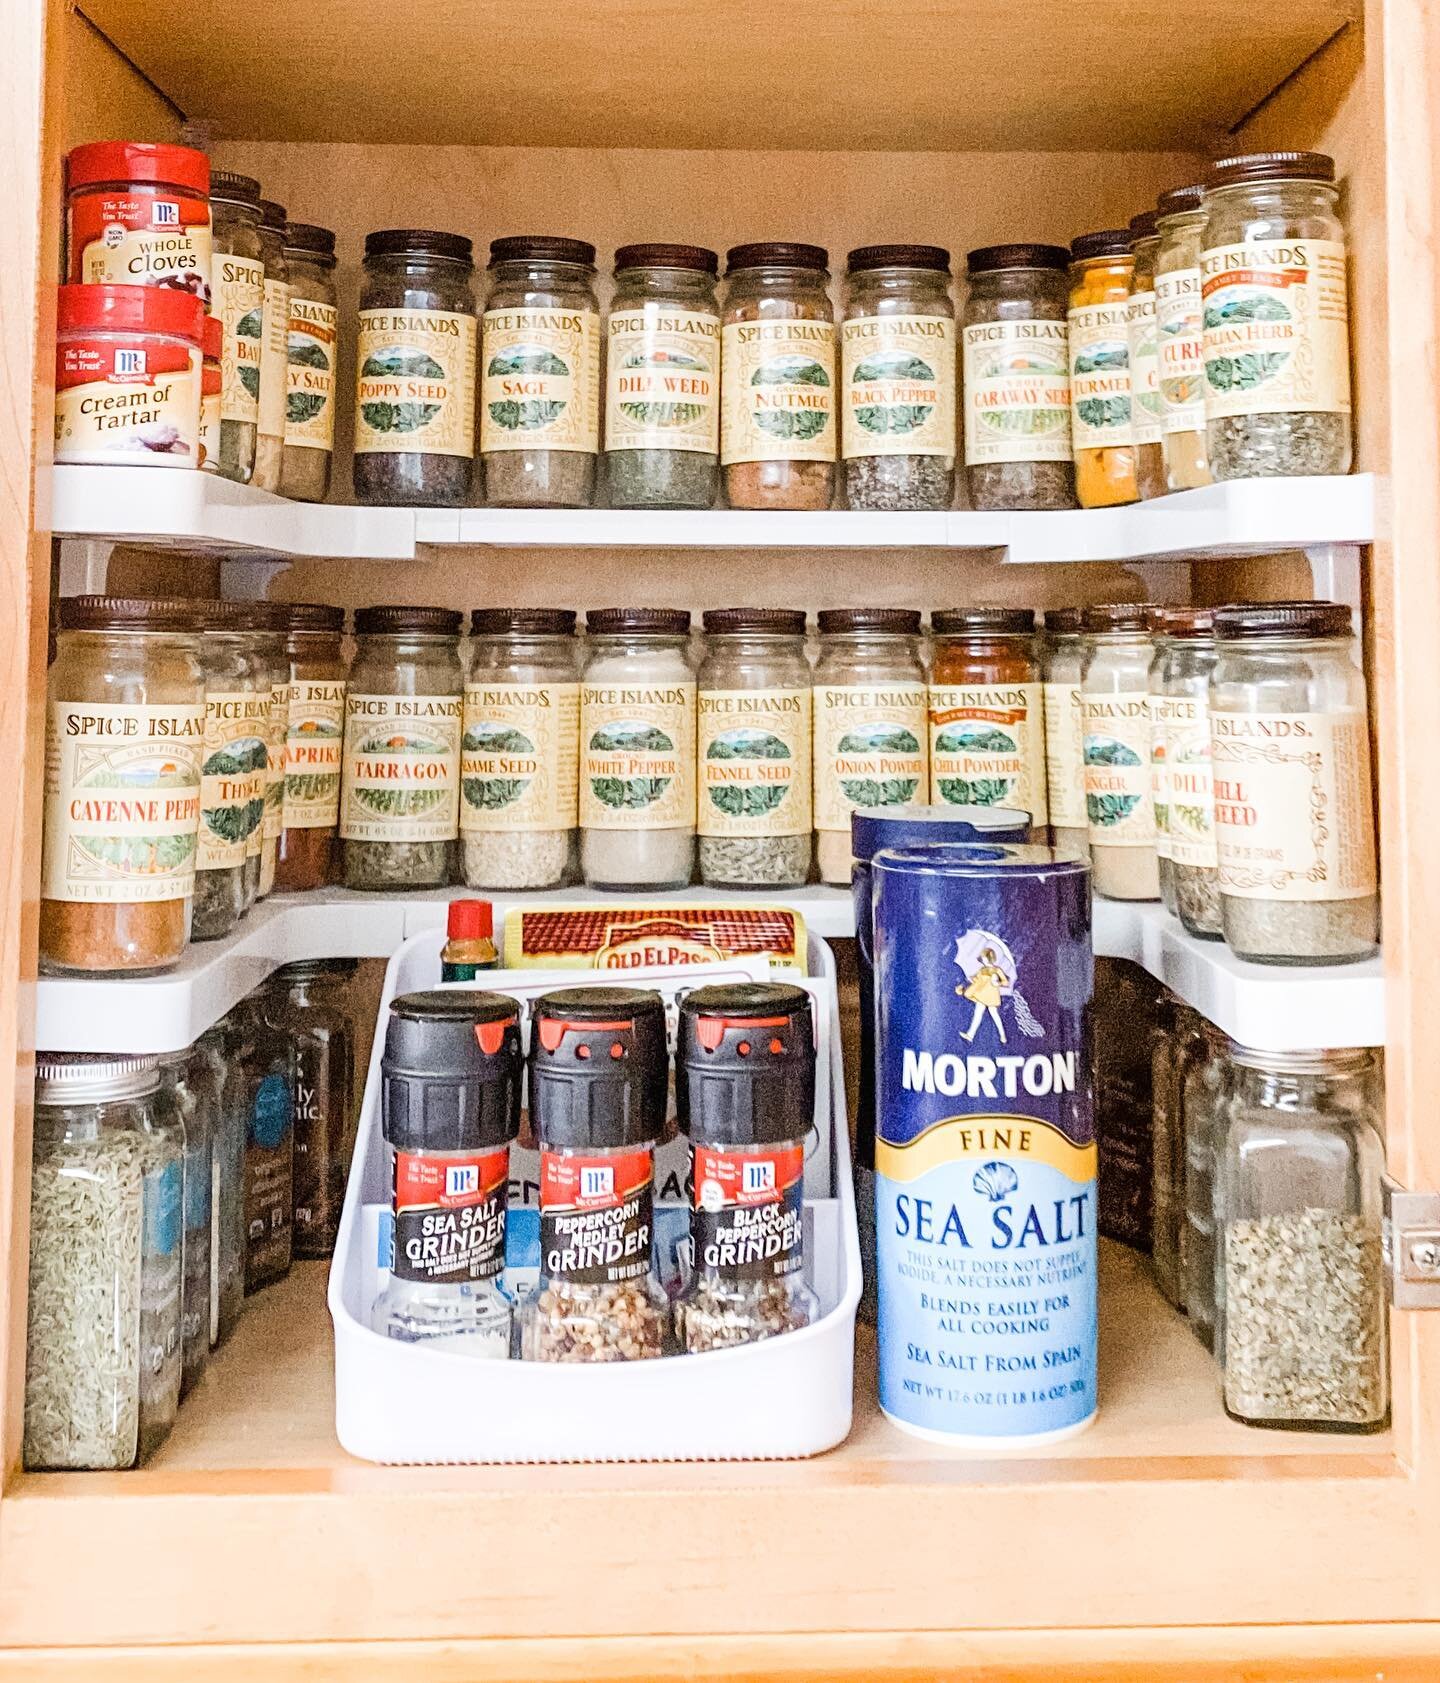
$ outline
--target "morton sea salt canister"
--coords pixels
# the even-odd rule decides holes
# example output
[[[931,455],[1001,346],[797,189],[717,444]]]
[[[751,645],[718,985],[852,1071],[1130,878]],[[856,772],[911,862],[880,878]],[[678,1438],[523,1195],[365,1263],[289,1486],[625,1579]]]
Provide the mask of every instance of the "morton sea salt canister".
[[[950,844],[887,849],[875,856],[873,924],[877,1028],[876,1210],[880,1402],[894,1423],[919,1435],[964,1446],[1005,1448],[1047,1441],[1082,1428],[1096,1412],[1096,1152],[1092,1115],[1088,1013],[1092,987],[1088,866],[1040,845]]]

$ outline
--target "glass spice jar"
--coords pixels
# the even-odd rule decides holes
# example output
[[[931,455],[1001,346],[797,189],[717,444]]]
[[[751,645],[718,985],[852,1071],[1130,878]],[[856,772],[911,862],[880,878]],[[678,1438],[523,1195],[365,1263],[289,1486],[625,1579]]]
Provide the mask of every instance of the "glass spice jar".
[[[1088,857],[1089,835],[1084,779],[1084,726],[1081,693],[1083,654],[1079,608],[1046,609],[1041,651],[1047,790],[1052,846]]]
[[[209,1359],[213,1169],[213,1141],[220,1100],[219,1083],[209,1059],[191,1047],[157,1057],[162,1094],[184,1131],[182,1210],[183,1214],[182,1341],[181,1400],[191,1391],[203,1375]]]
[[[315,225],[291,222],[286,225],[283,250],[289,277],[285,406],[281,490],[287,498],[310,502],[323,501],[329,491],[332,471],[336,368],[338,352],[338,311],[334,272],[336,262],[334,232]]]
[[[1177,187],[1159,195],[1156,224],[1159,240],[1155,262],[1155,285],[1162,443],[1167,487],[1172,492],[1212,483],[1207,453],[1200,257],[1205,218],[1201,185]]]
[[[1148,669],[1152,659],[1151,610],[1142,604],[1094,605],[1083,610],[1084,650],[1082,672],[1085,790],[1094,890],[1103,897],[1125,900],[1159,899],[1159,886],[1150,748]]]
[[[1192,1330],[1205,1348],[1215,1351],[1217,1300],[1216,1156],[1224,1124],[1224,1109],[1230,1086],[1233,1055],[1239,1050],[1221,1031],[1202,1019],[1198,1025],[1199,1037],[1186,1064],[1181,1086],[1181,1122],[1184,1152],[1184,1223],[1181,1250],[1183,1304]]]
[[[390,228],[367,234],[359,305],[353,482],[359,502],[411,506],[463,506],[471,497],[475,453],[476,313],[471,240],[453,233]]]
[[[199,604],[207,627],[202,646],[206,690],[204,754],[192,932],[196,941],[220,938],[229,933],[248,906],[247,874],[258,887],[259,834],[263,820],[270,704],[270,677],[253,656],[245,606],[235,603],[207,602]]]
[[[198,464],[212,473],[218,471],[223,385],[223,324],[215,316],[205,315],[202,329],[201,393],[198,436]]]
[[[1068,346],[1070,359],[1072,436],[1078,501],[1085,508],[1121,505],[1137,500],[1136,457],[1132,426],[1132,398],[1128,342],[1128,299],[1134,263],[1129,230],[1105,230],[1080,236],[1071,247]]]
[[[39,931],[39,965],[48,973],[144,973],[163,969],[179,960],[190,938],[205,726],[205,684],[195,603],[183,600],[81,596],[61,602],[55,659],[49,671],[44,799],[44,834]]]
[[[302,891],[324,887],[332,880],[340,802],[347,666],[342,651],[343,609],[319,604],[289,604],[285,611],[285,648],[288,685],[280,833],[277,846],[274,887],[281,891]]]
[[[284,205],[261,198],[260,233],[264,264],[264,308],[256,463],[251,482],[260,489],[278,493],[281,486],[288,379],[289,271],[285,254],[286,216]]]
[[[264,250],[260,230],[260,186],[252,177],[227,171],[211,170],[211,208],[213,228],[211,311],[223,324],[222,359],[221,426],[216,471],[235,482],[248,483],[253,477],[258,445],[259,404],[264,326]]]
[[[354,622],[357,645],[347,687],[340,826],[345,887],[370,891],[444,886],[453,880],[453,851],[458,832],[460,765],[464,679],[458,648],[463,615],[443,608],[381,606],[357,610]]]
[[[473,610],[461,749],[460,831],[463,881],[470,887],[496,889],[549,888],[562,884],[570,864],[577,831],[580,667],[573,609],[490,609]]]
[[[825,510],[830,506],[835,489],[838,422],[835,397],[837,374],[834,313],[827,291],[828,255],[822,247],[790,242],[763,242],[737,246],[728,251],[722,335],[721,457],[727,501],[735,509]]]
[[[1168,818],[1167,807],[1168,781],[1166,757],[1166,712],[1161,690],[1166,654],[1166,628],[1169,609],[1157,608],[1151,611],[1151,656],[1147,670],[1147,692],[1150,781],[1155,825],[1155,843],[1159,897],[1165,903],[1166,868],[1168,864]]]
[[[1167,991],[1161,992],[1151,1037],[1151,1260],[1156,1287],[1171,1306],[1184,1310],[1184,1294],[1182,1236],[1184,1225],[1184,1186],[1183,1083],[1188,1059],[1197,1043],[1202,1019]]]
[[[615,254],[615,291],[606,325],[605,461],[609,501],[614,507],[710,508],[719,485],[720,325],[716,293],[717,253],[692,245],[646,244],[621,247]]]
[[[594,500],[600,412],[600,319],[595,287],[595,246],[576,239],[523,235],[491,241],[483,329],[480,429],[488,506],[586,508]]]
[[[1190,933],[1206,938],[1220,938],[1221,920],[1211,761],[1209,685],[1216,661],[1213,611],[1202,608],[1168,608],[1160,611],[1158,626],[1164,640],[1156,646],[1160,663],[1158,697],[1152,696],[1153,728],[1164,740],[1164,847],[1158,859],[1162,902]]]
[[[1157,333],[1156,270],[1158,243],[1155,213],[1147,211],[1130,218],[1133,262],[1126,317],[1131,389],[1132,442],[1134,447],[1136,484],[1140,498],[1146,500],[1167,492],[1163,450]]]
[[[950,253],[942,248],[922,245],[879,245],[850,251],[840,349],[842,389],[841,440],[847,506],[857,510],[944,510],[953,500],[957,418],[955,314],[950,294]]]
[[[292,1050],[287,1037],[275,1030],[266,1015],[263,988],[250,994],[232,1013],[233,1037],[227,1049],[238,1074],[237,1100],[244,1127],[243,1203],[245,1227],[243,1279],[246,1297],[289,1274],[293,1256],[294,1083]]]
[[[198,1042],[220,1074],[220,1112],[213,1143],[214,1155],[211,1304],[210,1331],[212,1351],[229,1337],[244,1310],[247,1231],[245,1198],[248,1125],[245,1054],[248,1048],[245,1013],[237,1006]]]
[[[1206,182],[1204,239],[1201,259],[1206,416],[1209,459],[1215,479],[1347,473],[1352,461],[1346,245],[1338,216],[1334,158],[1315,152],[1269,152],[1226,158],[1212,165]]]
[[[73,148],[65,159],[67,282],[89,285],[127,285],[182,290],[210,306],[212,258],[209,160],[203,152],[178,144],[104,140]]]
[[[286,604],[258,602],[245,604],[245,621],[250,631],[251,653],[256,666],[257,682],[268,686],[269,700],[265,734],[266,762],[261,826],[251,837],[251,849],[247,856],[247,893],[251,900],[267,897],[274,887],[279,843],[284,821],[285,762],[289,720],[290,662],[285,642],[291,613]],[[255,891],[250,895],[249,878],[254,877]]]

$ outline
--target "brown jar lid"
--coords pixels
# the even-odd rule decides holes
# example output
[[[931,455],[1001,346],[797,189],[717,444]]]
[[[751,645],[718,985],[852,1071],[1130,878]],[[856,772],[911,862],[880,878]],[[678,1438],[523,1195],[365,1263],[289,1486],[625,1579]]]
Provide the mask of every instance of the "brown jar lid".
[[[1074,635],[1080,632],[1082,624],[1082,614],[1080,609],[1075,607],[1045,609],[1043,616],[1043,629],[1046,634],[1055,635]]]
[[[1033,635],[1035,628],[1035,613],[1029,609],[986,606],[959,609],[937,610],[931,616],[932,631],[940,635],[975,633],[982,635]]]
[[[382,229],[367,234],[364,249],[366,258],[389,255],[412,256],[447,260],[468,264],[472,263],[473,243],[468,237],[448,232],[418,229]]]
[[[354,616],[354,631],[357,636],[374,635],[430,635],[459,637],[463,626],[463,615],[459,612],[438,607],[383,605],[356,609]]]
[[[1291,180],[1330,183],[1335,182],[1335,163],[1333,157],[1319,152],[1305,151],[1273,151],[1247,154],[1216,160],[1211,164],[1206,181],[1207,190],[1265,182]]]
[[[703,615],[704,630],[708,634],[768,633],[777,635],[804,636],[806,627],[806,611],[802,609],[756,608],[725,608],[705,611]]]
[[[301,251],[312,257],[333,259],[335,254],[336,237],[333,231],[318,225],[296,222],[287,222],[285,233],[285,248]]]
[[[1163,192],[1158,197],[1156,211],[1157,220],[1174,215],[1195,212],[1203,208],[1204,186],[1197,183],[1180,186]]]
[[[578,615],[574,610],[554,608],[485,608],[471,610],[470,632],[471,636],[573,636]]]
[[[828,271],[828,253],[825,248],[810,244],[785,241],[744,243],[729,249],[726,256],[726,274],[731,274],[739,270],[767,266],[780,266],[813,270],[823,273]]]
[[[259,208],[261,189],[258,180],[245,174],[212,168],[210,175],[210,199]]]
[[[338,636],[344,632],[344,610],[337,606],[307,603],[284,604],[287,631],[291,633],[318,633]]]
[[[1081,235],[1071,244],[1071,261],[1078,262],[1107,257],[1127,256],[1131,253],[1132,237],[1128,228],[1095,231]]]
[[[1218,640],[1348,637],[1352,632],[1351,610],[1343,604],[1323,601],[1285,601],[1259,604],[1231,604],[1216,609],[1214,615],[1214,634]]]
[[[262,227],[278,233],[284,236],[287,230],[287,217],[286,208],[278,202],[262,198],[259,202],[260,206]]]
[[[849,253],[847,262],[850,273],[895,267],[931,270],[950,274],[951,253],[947,250],[937,246],[914,244],[879,244],[854,249]]]
[[[589,635],[601,636],[632,632],[657,635],[687,636],[691,628],[691,615],[688,610],[671,608],[608,608],[589,610],[586,615],[586,630]]]
[[[1214,631],[1214,609],[1209,607],[1168,606],[1155,609],[1153,615],[1153,628],[1156,635],[1174,639],[1203,639],[1211,637]]]
[[[1014,242],[983,247],[970,251],[967,256],[967,272],[971,275],[1014,269],[1035,269],[1065,271],[1070,261],[1070,252],[1063,246],[1039,243]]]
[[[229,604],[236,623],[248,630],[270,633],[285,633],[289,627],[289,608],[287,604],[262,601]]]
[[[192,599],[170,597],[150,599],[89,594],[60,600],[59,621],[61,630],[108,630],[196,631],[200,628],[203,603]]]
[[[623,270],[641,268],[664,268],[681,269],[714,275],[718,273],[719,259],[715,250],[694,245],[670,243],[640,243],[621,246],[614,253],[614,268],[617,273]]]
[[[828,635],[870,631],[903,635],[917,635],[921,632],[922,615],[920,610],[882,607],[863,607],[859,608],[834,608],[820,610],[817,615],[818,628],[822,635]]]
[[[576,239],[554,236],[508,236],[491,241],[489,252],[489,261],[491,268],[500,263],[534,261],[563,263],[593,268],[596,255],[594,244]]]
[[[1087,606],[1082,612],[1082,628],[1087,633],[1134,631],[1148,634],[1152,629],[1154,609],[1149,605],[1142,603],[1107,603]]]
[[[1147,210],[1138,213],[1130,218],[1129,227],[1132,243],[1156,236],[1156,211]]]

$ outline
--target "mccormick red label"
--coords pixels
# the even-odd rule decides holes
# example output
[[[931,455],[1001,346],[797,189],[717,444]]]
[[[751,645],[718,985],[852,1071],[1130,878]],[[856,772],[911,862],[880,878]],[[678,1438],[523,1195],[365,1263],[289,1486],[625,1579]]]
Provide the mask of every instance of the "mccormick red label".
[[[187,467],[199,465],[200,349],[157,337],[133,334],[125,344],[98,332],[92,337],[70,336],[60,346],[57,369],[55,415],[55,462],[69,464],[102,464],[110,462]]]
[[[635,1151],[585,1154],[542,1152],[540,1175],[540,1227],[542,1272],[567,1284],[614,1285],[644,1277],[650,1270],[653,1223],[653,1154],[648,1148]]]
[[[696,1145],[694,1153],[694,1210],[692,1227],[696,1266],[702,1271],[745,1280],[767,1280],[786,1276],[801,1268],[803,1146],[795,1143],[761,1151],[725,1151]]]
[[[498,1277],[504,1266],[505,1228],[509,1149],[505,1146],[489,1152],[412,1155],[397,1151],[394,1160],[392,1271],[400,1279],[446,1285],[461,1285]]]
[[[89,192],[78,194],[71,203],[69,238],[69,279],[73,282],[167,287],[190,292],[208,306],[211,300],[212,233],[208,201],[177,194],[163,187],[136,184],[128,190],[111,193]]]

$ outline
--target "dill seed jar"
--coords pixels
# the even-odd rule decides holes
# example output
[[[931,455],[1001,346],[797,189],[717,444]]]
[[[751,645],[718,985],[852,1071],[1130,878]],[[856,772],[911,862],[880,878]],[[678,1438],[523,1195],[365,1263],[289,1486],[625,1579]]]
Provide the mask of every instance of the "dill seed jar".
[[[458,648],[462,614],[441,608],[380,606],[358,610],[353,621],[357,645],[346,694],[340,825],[344,886],[354,889],[379,890],[445,886],[453,880],[452,857],[458,832],[463,673]]]
[[[1150,609],[1141,604],[1107,604],[1086,608],[1081,616],[1085,643],[1082,672],[1083,749],[1087,819],[1095,891],[1105,897],[1124,900],[1158,900],[1159,887],[1150,744],[1148,670],[1153,656]]]
[[[1221,608],[1214,613],[1218,656],[1210,687],[1212,754],[1221,918],[1226,942],[1240,956],[1264,963],[1292,964],[1348,962],[1368,957],[1377,949],[1378,915],[1366,687],[1357,656],[1349,608],[1333,602],[1295,602]]]
[[[855,510],[931,510],[948,508],[953,498],[956,439],[956,357],[954,308],[950,296],[950,252],[934,246],[885,245],[860,248],[849,253],[844,315],[841,327],[842,441],[847,505]]]
[[[698,674],[697,752],[699,865],[702,880],[710,886],[745,887],[799,886],[808,879],[813,846],[811,670],[805,652],[805,610],[725,609],[705,611],[706,654]]]
[[[1206,184],[1204,246],[1201,257],[1206,416],[1210,463],[1216,479],[1346,473],[1352,462],[1347,267],[1343,227],[1336,213],[1335,160],[1314,152],[1270,152],[1228,158],[1212,165]]]
[[[717,253],[691,245],[646,244],[621,247],[615,254],[615,290],[606,326],[605,460],[609,502],[616,507],[710,508],[718,488],[720,389],[720,321],[716,295]]]
[[[322,888],[331,880],[339,813],[347,667],[342,653],[343,609],[319,604],[291,604],[286,608],[285,647],[288,678],[281,820],[275,870],[275,888],[284,892]]]
[[[1155,272],[1158,243],[1155,213],[1143,211],[1129,221],[1134,261],[1127,306],[1127,340],[1131,379],[1132,423],[1137,492],[1143,500],[1166,492],[1158,371],[1157,319]]]
[[[322,501],[329,491],[332,464],[338,334],[337,296],[334,282],[335,236],[330,230],[310,224],[287,223],[283,247],[289,275],[284,432],[281,493],[297,501]]]
[[[260,187],[254,178],[226,171],[211,171],[212,257],[211,310],[223,325],[222,358],[221,425],[217,471],[229,479],[246,484],[253,478],[258,448],[259,401],[264,333],[264,250],[260,230]]]
[[[75,147],[65,159],[68,264],[66,278],[72,284],[138,286],[182,290],[210,305],[212,253],[209,161],[203,152],[175,144],[108,140]]]
[[[480,428],[487,505],[507,507],[587,507],[594,499],[600,433],[600,319],[595,287],[595,248],[586,241],[526,235],[491,242],[483,331]]]
[[[1046,609],[1041,650],[1047,791],[1052,845],[1088,857],[1089,835],[1084,783],[1084,727],[1081,694],[1083,652],[1080,609]]]
[[[475,454],[476,313],[471,240],[451,232],[393,229],[367,234],[359,305],[353,479],[359,502],[412,506],[462,506],[470,499]]]
[[[245,611],[240,604],[211,602],[200,604],[208,627],[202,645],[206,689],[204,753],[192,931],[195,941],[216,939],[228,934],[247,908],[247,858],[256,861],[249,874],[258,888],[259,835],[263,821],[270,704],[270,679],[252,656]]]
[[[464,693],[460,821],[463,879],[469,887],[497,889],[547,888],[559,885],[567,875],[577,828],[580,670],[573,609],[474,609],[471,618],[470,664]]]
[[[1160,665],[1158,695],[1152,693],[1153,733],[1164,738],[1164,847],[1159,859],[1161,900],[1191,934],[1213,939],[1222,935],[1211,757],[1209,683],[1217,660],[1211,609],[1169,608],[1162,611],[1158,623],[1164,639],[1156,645]]]
[[[1071,247],[1068,347],[1070,361],[1071,427],[1078,501],[1085,508],[1127,504],[1137,500],[1136,455],[1132,426],[1132,398],[1128,335],[1129,294],[1134,262],[1128,229],[1099,231],[1081,236]]]
[[[1159,240],[1155,262],[1155,283],[1159,389],[1163,452],[1167,490],[1176,491],[1211,484],[1206,441],[1205,388],[1200,263],[1205,218],[1203,188],[1193,184],[1161,193],[1157,206],[1156,224]]]
[[[289,271],[284,249],[286,228],[285,206],[262,198],[260,202],[261,220],[259,229],[264,257],[264,308],[261,356],[257,453],[252,483],[266,491],[279,492],[282,475],[288,369]]]

